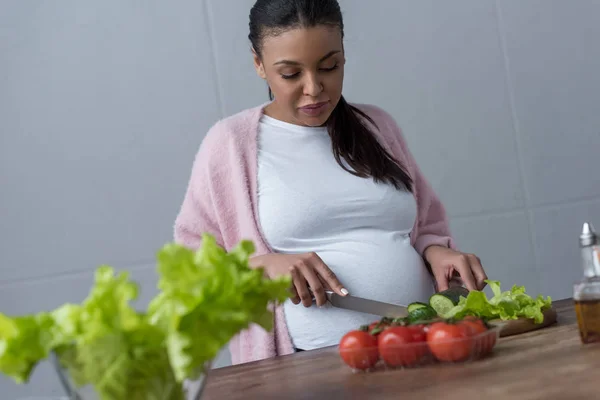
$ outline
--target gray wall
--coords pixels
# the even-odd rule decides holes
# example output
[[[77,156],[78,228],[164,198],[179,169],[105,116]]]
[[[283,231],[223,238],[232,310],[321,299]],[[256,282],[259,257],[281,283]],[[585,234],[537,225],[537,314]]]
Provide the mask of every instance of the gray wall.
[[[84,298],[91,283],[93,269],[102,262],[131,270],[143,286],[142,304],[154,294],[153,252],[171,238],[173,221],[182,199],[193,157],[207,129],[219,118],[267,100],[264,83],[254,75],[247,40],[247,13],[254,0],[36,1],[0,0],[0,310],[9,314],[35,312]],[[600,147],[600,47],[596,44],[600,33],[600,2],[593,0],[405,0],[342,0],[347,26],[347,76],[345,93],[349,100],[379,104],[397,117],[423,170],[447,206],[455,235],[463,250],[480,254],[490,278],[526,285],[528,290],[562,298],[570,296],[572,284],[580,275],[576,235],[585,219],[600,223],[600,172],[597,166]],[[29,387],[18,387],[5,379],[0,380],[1,399],[59,393],[53,373],[45,364],[37,370]],[[225,353],[217,365],[229,362]]]

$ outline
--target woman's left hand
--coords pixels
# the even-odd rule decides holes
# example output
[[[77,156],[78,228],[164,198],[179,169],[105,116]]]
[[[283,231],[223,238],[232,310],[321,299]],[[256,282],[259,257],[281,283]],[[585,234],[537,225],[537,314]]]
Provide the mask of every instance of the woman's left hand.
[[[470,290],[482,290],[486,285],[485,281],[487,276],[481,264],[481,260],[474,254],[463,253],[446,247],[432,245],[425,250],[424,256],[431,266],[431,269],[437,284],[438,290],[441,291],[448,289],[450,281],[458,274],[466,286]]]

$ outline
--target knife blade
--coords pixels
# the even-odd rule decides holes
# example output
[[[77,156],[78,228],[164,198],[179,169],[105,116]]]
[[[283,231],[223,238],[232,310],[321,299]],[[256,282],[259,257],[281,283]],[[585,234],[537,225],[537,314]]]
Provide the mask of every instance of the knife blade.
[[[326,297],[331,304],[336,307],[360,312],[385,317],[396,318],[409,316],[408,309],[404,306],[357,297],[349,295],[343,296],[331,291],[326,291]]]

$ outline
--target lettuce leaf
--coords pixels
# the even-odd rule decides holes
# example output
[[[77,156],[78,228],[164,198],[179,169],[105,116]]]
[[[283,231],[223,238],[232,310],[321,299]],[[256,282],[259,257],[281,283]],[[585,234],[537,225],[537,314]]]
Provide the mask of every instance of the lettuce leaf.
[[[488,300],[484,292],[478,291],[470,291],[467,297],[461,297],[458,304],[443,316],[449,318],[461,318],[467,315],[473,315],[488,319],[514,320],[522,317],[533,319],[535,323],[541,323],[543,320],[543,310],[551,307],[552,301],[550,296],[544,298],[539,294],[536,299],[528,295],[524,286],[520,286],[514,285],[511,290],[502,292],[499,281],[486,280],[493,293],[493,297]]]
[[[164,343],[165,334],[149,323],[144,313],[137,312],[130,303],[138,297],[138,285],[129,280],[129,274],[125,272],[116,275],[112,267],[102,266],[96,270],[95,283],[88,296],[81,305],[64,305],[52,313],[55,322],[54,331],[54,347],[61,363],[77,386],[93,385],[101,399],[182,399],[182,392],[169,368],[168,357]]]
[[[51,317],[46,313],[40,313],[39,315],[10,318],[0,313],[0,371],[5,374],[11,377],[18,383],[23,383],[27,382],[32,371],[38,362],[48,356],[51,349],[51,336],[49,332],[53,324]]]
[[[182,382],[186,379],[195,379],[231,338],[252,323],[257,323],[269,331],[272,327],[273,316],[268,307],[270,302],[282,302],[289,297],[291,281],[288,277],[272,280],[266,279],[262,269],[249,269],[248,261],[255,248],[251,242],[243,241],[229,253],[219,247],[212,236],[204,234],[201,249],[194,251],[173,243],[166,244],[157,254],[160,293],[150,302],[147,312],[139,312],[131,305],[138,295],[138,285],[131,281],[127,272],[116,273],[112,267],[102,266],[96,270],[94,283],[86,299],[80,304],[66,304],[52,311],[27,316],[9,317],[0,313],[0,371],[19,383],[26,383],[36,365],[54,352],[76,386],[92,385],[101,400],[183,400],[184,394]]]
[[[265,278],[263,269],[250,269],[248,263],[249,257],[254,251],[254,245],[248,241],[243,241],[229,253],[217,245],[213,237],[204,234],[201,248],[195,252],[174,244],[165,246],[158,255],[159,288],[162,292],[149,305],[149,320],[167,333],[167,347],[174,374],[179,382],[187,378],[196,378],[204,369],[206,363],[214,358],[222,347],[234,336],[252,323],[258,324],[268,331],[272,329],[273,317],[272,312],[267,309],[270,302],[284,302],[290,295],[291,280],[287,277],[271,280]]]

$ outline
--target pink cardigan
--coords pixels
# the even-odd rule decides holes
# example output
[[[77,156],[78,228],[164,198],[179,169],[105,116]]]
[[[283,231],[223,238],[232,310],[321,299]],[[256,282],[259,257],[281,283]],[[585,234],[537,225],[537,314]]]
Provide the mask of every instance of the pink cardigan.
[[[250,239],[256,244],[256,256],[272,252],[262,235],[257,216],[257,136],[264,105],[246,110],[218,122],[210,129],[201,145],[194,162],[187,190],[174,227],[175,241],[191,248],[199,247],[201,233],[206,232],[214,235],[219,244],[228,250],[235,246],[241,239]],[[421,255],[427,247],[436,244],[454,248],[444,207],[422,174],[409,150],[400,130],[391,116],[381,109],[370,105],[356,105],[373,119],[379,128],[374,130],[381,142],[394,157],[403,164],[414,181],[414,193],[418,207],[417,219],[411,235],[411,243]],[[270,333],[255,325],[242,332],[230,341],[230,348],[233,364],[244,363],[294,352],[281,306],[275,309],[274,329]]]

